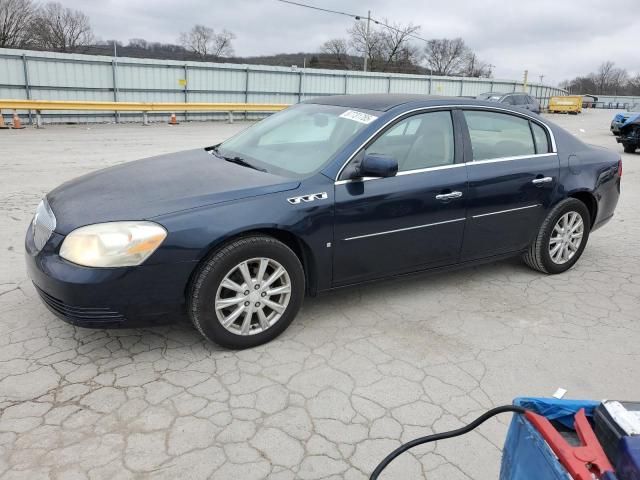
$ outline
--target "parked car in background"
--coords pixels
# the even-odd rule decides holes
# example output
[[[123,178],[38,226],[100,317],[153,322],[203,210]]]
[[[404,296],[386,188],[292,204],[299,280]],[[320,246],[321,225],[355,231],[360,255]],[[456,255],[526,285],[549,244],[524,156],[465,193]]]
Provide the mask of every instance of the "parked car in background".
[[[521,92],[519,93],[511,93],[489,92],[478,95],[476,99],[481,100],[492,101],[527,109],[535,113],[541,113],[540,105],[536,98],[530,95]]]
[[[582,108],[595,108],[595,105],[598,100],[598,97],[593,95],[585,94],[587,95],[582,95],[583,99],[582,100]]]
[[[620,135],[620,127],[627,122],[628,119],[635,116],[640,115],[640,104],[634,104],[628,107],[626,112],[621,112],[616,114],[613,119],[611,123],[610,128],[611,132],[615,135]]]
[[[640,111],[634,112],[626,112],[630,115],[627,115],[625,121],[618,128],[618,133],[617,142],[622,144],[625,153],[633,153],[640,148]]]
[[[284,331],[297,314],[305,294],[313,296],[342,287],[416,272],[475,264],[520,255],[529,267],[549,275],[570,270],[584,252],[590,233],[612,218],[619,197],[622,169],[621,154],[588,145],[540,116],[507,105],[458,98],[376,94],[321,97],[305,101],[264,119],[221,144],[125,163],[72,180],[50,191],[41,202],[26,234],[26,261],[30,277],[46,307],[66,321],[88,327],[126,327],[188,317],[204,337],[227,347],[248,348],[267,342]]]

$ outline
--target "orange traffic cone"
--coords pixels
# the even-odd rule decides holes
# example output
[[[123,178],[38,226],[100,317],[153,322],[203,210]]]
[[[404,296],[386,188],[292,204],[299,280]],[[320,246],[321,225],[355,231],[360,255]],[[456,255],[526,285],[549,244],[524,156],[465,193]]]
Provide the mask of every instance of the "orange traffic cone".
[[[177,119],[175,113],[172,113],[170,118],[169,125],[178,125]]]
[[[9,125],[5,124],[5,122],[1,110],[0,112],[0,129],[8,129],[10,128]]]
[[[11,128],[14,129],[21,129],[26,128],[21,125],[21,121],[19,116],[15,110],[14,111],[12,120],[12,124]]]

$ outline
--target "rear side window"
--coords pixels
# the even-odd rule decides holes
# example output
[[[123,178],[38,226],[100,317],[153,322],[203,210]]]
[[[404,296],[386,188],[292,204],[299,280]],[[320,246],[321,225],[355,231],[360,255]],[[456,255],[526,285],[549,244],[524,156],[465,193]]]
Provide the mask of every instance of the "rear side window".
[[[532,155],[536,153],[534,142],[528,120],[513,115],[484,111],[465,111],[464,114],[468,128],[473,152],[473,160],[475,161],[515,156]]]
[[[535,123],[531,122],[531,128],[533,133],[535,144],[536,149],[536,153],[540,154],[549,153],[549,148],[548,138],[545,131],[542,127]]]
[[[528,102],[528,96],[524,95],[517,95],[516,98],[516,104],[519,105],[526,105]]]

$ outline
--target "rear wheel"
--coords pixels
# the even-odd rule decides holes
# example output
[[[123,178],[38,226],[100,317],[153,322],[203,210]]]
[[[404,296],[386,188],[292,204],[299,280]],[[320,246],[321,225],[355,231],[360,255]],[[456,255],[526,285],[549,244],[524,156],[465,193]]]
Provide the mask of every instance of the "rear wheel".
[[[305,279],[302,266],[296,254],[288,247],[274,238],[266,236],[251,236],[237,239],[218,251],[202,265],[196,274],[189,296],[189,311],[192,322],[202,335],[214,342],[229,348],[250,348],[272,340],[285,330],[295,317],[301,305],[305,289]]]
[[[638,148],[634,145],[628,144],[623,144],[623,148],[625,153],[635,153],[636,148]]]
[[[538,234],[523,257],[526,264],[533,269],[546,273],[553,274],[561,273],[571,268],[578,260],[583,252],[588,240],[590,228],[590,213],[584,203],[574,198],[569,198],[557,204],[547,216],[541,226]]]

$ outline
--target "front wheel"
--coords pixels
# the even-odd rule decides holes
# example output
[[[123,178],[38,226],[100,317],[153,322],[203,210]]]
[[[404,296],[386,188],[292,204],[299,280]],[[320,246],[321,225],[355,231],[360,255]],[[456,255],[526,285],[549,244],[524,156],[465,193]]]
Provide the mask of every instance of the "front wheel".
[[[204,337],[225,347],[238,349],[254,347],[272,340],[284,331],[296,316],[302,303],[305,290],[305,278],[303,268],[297,256],[288,246],[270,236],[247,236],[235,240],[219,250],[201,265],[195,276],[189,295],[189,314],[194,325]]]
[[[523,257],[526,264],[533,269],[546,273],[553,274],[561,273],[571,268],[578,260],[582,254],[587,243],[591,226],[589,210],[582,201],[572,198],[568,198],[556,205],[544,220],[536,237]]]
[[[625,153],[635,153],[636,148],[638,148],[634,145],[628,144],[623,144],[623,148]]]

